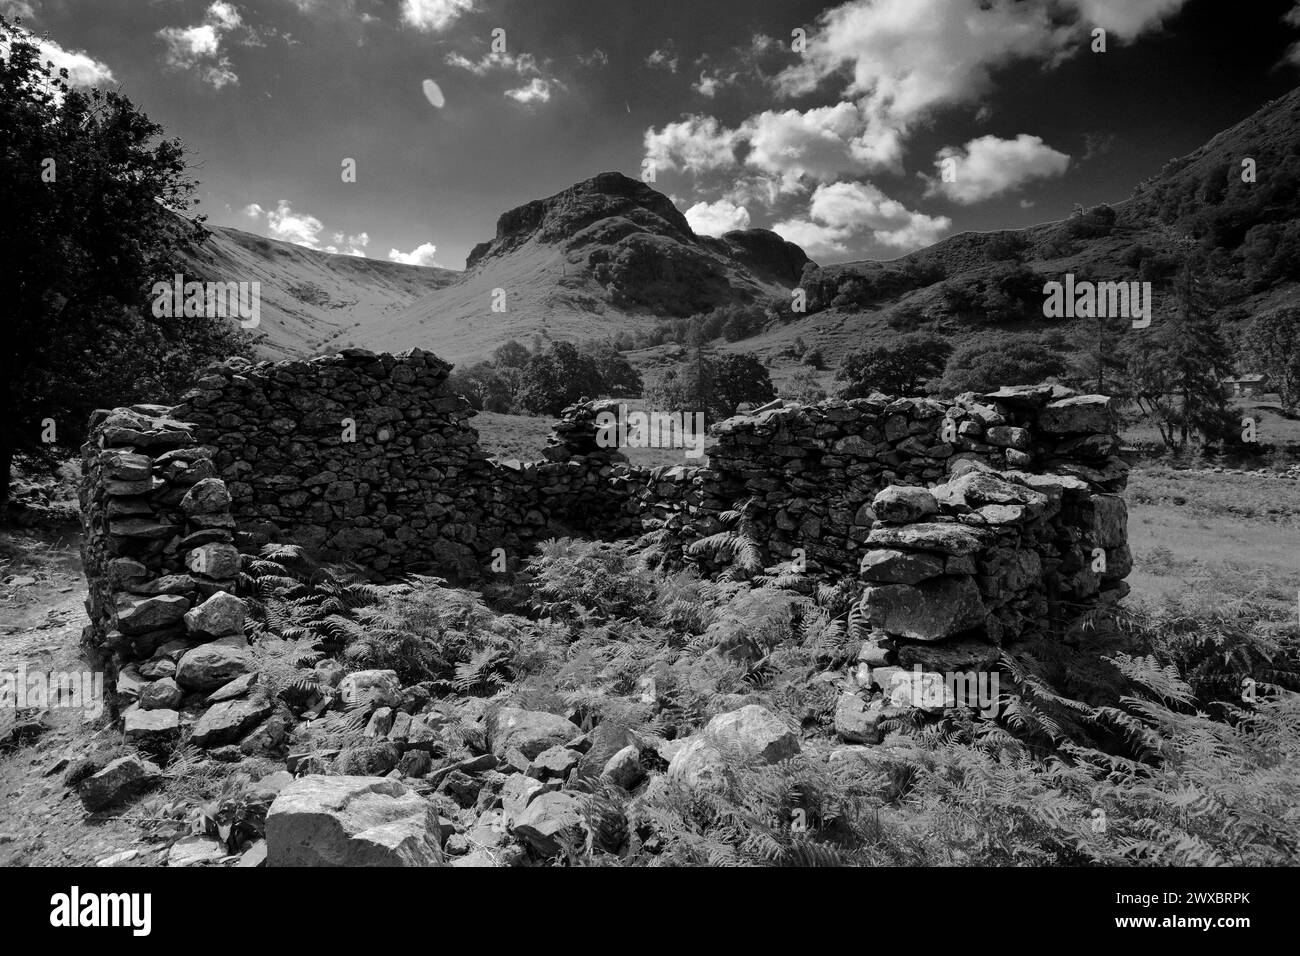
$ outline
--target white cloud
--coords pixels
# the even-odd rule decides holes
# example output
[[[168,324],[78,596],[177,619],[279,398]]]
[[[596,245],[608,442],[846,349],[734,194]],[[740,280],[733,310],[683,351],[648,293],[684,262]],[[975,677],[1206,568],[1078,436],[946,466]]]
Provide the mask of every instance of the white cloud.
[[[746,229],[750,226],[750,215],[747,209],[725,199],[721,199],[711,203],[698,202],[685,212],[685,217],[694,232],[699,235],[719,237],[728,231]]]
[[[465,70],[480,77],[496,72],[512,72],[522,78],[528,78],[528,82],[518,87],[504,91],[505,95],[521,103],[548,102],[556,91],[565,89],[564,84],[555,78],[545,76],[533,55],[527,53],[516,55],[505,52],[489,52],[476,61],[457,53],[448,54],[444,61],[454,67]]]
[[[846,256],[849,250],[846,243],[851,234],[849,230],[811,222],[805,219],[790,219],[773,224],[772,230],[785,239],[798,245],[813,259]]]
[[[853,103],[841,102],[833,106],[817,107],[807,110],[766,111],[747,120],[741,129],[741,134],[751,147],[745,163],[764,172],[781,177],[788,191],[797,191],[800,180],[829,181],[844,173],[860,173],[878,169],[896,169],[901,159],[902,143],[896,131],[872,126]]]
[[[666,49],[656,49],[649,54],[645,61],[646,65],[655,69],[663,69],[671,73],[676,73],[678,68],[678,55],[673,51],[671,41]]]
[[[68,84],[73,87],[93,87],[116,82],[114,75],[108,66],[83,52],[66,50],[54,41],[32,37],[39,50],[43,62],[52,62],[56,74],[61,68],[68,71]]]
[[[721,70],[713,73],[701,72],[698,81],[692,84],[691,89],[697,93],[710,98],[714,97],[721,88],[735,82],[740,74],[734,71],[725,75]]]
[[[534,77],[527,83],[520,87],[505,91],[505,96],[524,104],[548,102],[556,89],[562,89],[563,85],[556,80]]]
[[[599,48],[594,48],[591,54],[587,55],[579,54],[577,58],[582,65],[586,67],[598,66],[602,67],[608,64],[609,60],[609,55]]]
[[[1016,0],[850,0],[824,13],[808,37],[808,49],[799,62],[779,72],[774,82],[778,92],[792,96],[812,93],[829,81],[841,84],[840,98],[856,105],[861,112],[860,132],[854,135],[857,151],[884,165],[896,160],[905,137],[937,107],[978,102],[992,89],[994,71],[1016,60],[1052,61],[1087,50],[1087,31],[1097,24],[1105,27],[1124,43],[1154,28],[1182,7],[1186,0],[1062,0],[1057,4],[1020,2]],[[1074,14],[1068,22],[1060,13]]]
[[[1014,139],[1003,139],[989,135],[970,140],[962,147],[945,147],[936,154],[935,165],[940,174],[930,180],[927,194],[940,193],[961,204],[970,204],[1006,193],[1033,179],[1063,175],[1069,165],[1071,157],[1046,145],[1040,137],[1022,133]],[[954,176],[954,181],[943,181],[942,174],[947,159],[954,162],[946,164]]]
[[[1289,46],[1283,60],[1300,68],[1300,40]],[[1283,21],[1291,27],[1300,28],[1300,0],[1296,0],[1296,5],[1283,17]]]
[[[1081,22],[1088,27],[1101,27],[1124,42],[1129,42],[1151,29],[1159,26],[1183,7],[1188,0],[1070,0],[1071,5],[1078,11]]]
[[[19,18],[30,20],[36,16],[36,8],[26,0],[0,0],[0,13],[10,19]]]
[[[402,22],[424,32],[442,32],[461,16],[475,8],[475,0],[402,0],[400,14]]]
[[[165,63],[174,68],[195,71],[203,81],[218,89],[239,81],[222,46],[223,40],[230,34],[244,25],[237,8],[224,0],[215,0],[206,10],[202,23],[189,27],[166,27],[156,33],[166,44]],[[250,30],[244,42],[259,45],[260,41]]]
[[[436,254],[436,245],[427,242],[415,247],[410,253],[404,253],[395,248],[390,250],[388,257],[391,261],[411,265],[435,267],[441,267],[435,258]]]
[[[644,135],[645,157],[652,162],[656,170],[684,170],[697,173],[736,167],[735,148],[739,141],[738,132],[724,128],[715,117],[692,114],[681,121],[667,124],[660,131],[650,127]]]
[[[325,247],[324,251],[336,254],[342,254],[366,258],[365,248],[369,242],[369,236],[365,231],[352,235],[346,235],[340,232],[334,233],[333,237],[333,243]]]
[[[871,183],[842,181],[818,186],[810,200],[807,217],[787,219],[773,226],[773,231],[800,245],[813,257],[848,255],[850,244],[867,239],[898,250],[910,250],[932,244],[951,228],[952,221],[946,216],[932,216],[906,208],[902,203],[889,197]]]
[[[320,219],[308,213],[295,211],[289,200],[279,199],[274,209],[268,210],[257,203],[250,203],[241,210],[242,214],[255,220],[264,220],[266,233],[270,238],[325,252],[365,257],[364,248],[369,244],[369,236],[365,231],[350,235],[342,232],[332,232],[330,243],[322,245],[321,236],[324,226]]]
[[[873,184],[857,182],[837,182],[816,187],[809,206],[809,218],[828,226],[858,232],[868,231],[875,241],[892,247],[915,248],[931,244],[952,226],[949,217],[935,217],[908,209],[900,202],[887,196]]]

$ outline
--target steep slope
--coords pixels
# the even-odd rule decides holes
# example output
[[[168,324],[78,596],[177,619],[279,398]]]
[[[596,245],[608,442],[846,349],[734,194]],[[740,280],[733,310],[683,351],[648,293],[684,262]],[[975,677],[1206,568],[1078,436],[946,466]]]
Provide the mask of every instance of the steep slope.
[[[467,270],[456,282],[428,294],[403,310],[378,316],[364,328],[364,343],[373,348],[398,349],[419,345],[456,362],[484,355],[511,338],[527,341],[536,333],[567,339],[608,336],[622,329],[642,327],[651,317],[683,317],[726,303],[786,298],[810,259],[796,246],[767,231],[755,229],[729,233],[719,239],[697,236],[670,200],[647,185],[617,173],[603,173],[545,199],[532,201],[500,216],[494,238],[475,247],[467,258]]]
[[[1042,283],[1070,274],[1094,280],[1153,281],[1157,314],[1175,304],[1167,283],[1190,248],[1197,245],[1210,262],[1202,276],[1215,284],[1220,295],[1220,317],[1230,336],[1244,318],[1298,299],[1300,274],[1300,88],[1275,100],[1189,154],[1169,161],[1160,172],[1137,185],[1130,198],[1061,220],[1017,230],[959,234],[895,260],[858,262],[807,269],[801,281],[811,298],[808,317],[726,347],[770,357],[778,372],[795,364],[790,345],[798,338],[829,356],[884,341],[920,327],[941,334],[959,345],[999,331],[1037,336],[1052,331],[1078,343],[1089,335],[1087,320],[1042,318]],[[1020,314],[999,318],[953,305],[964,291],[990,299],[992,289],[1013,299],[1020,294]],[[1254,159],[1255,182],[1243,181],[1243,159]]]
[[[260,321],[256,331],[265,335],[258,349],[263,357],[275,359],[311,355],[345,346],[366,344],[364,329],[378,317],[398,312],[425,294],[455,281],[460,274],[452,270],[418,267],[365,258],[326,253],[224,227],[214,227],[208,240],[194,247],[185,260],[185,275],[203,281],[256,281],[260,283]]]

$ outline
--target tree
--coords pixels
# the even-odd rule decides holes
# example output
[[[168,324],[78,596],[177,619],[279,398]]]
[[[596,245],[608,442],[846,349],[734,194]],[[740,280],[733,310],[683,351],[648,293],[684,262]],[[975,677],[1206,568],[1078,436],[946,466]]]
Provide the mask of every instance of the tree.
[[[940,394],[953,395],[968,391],[987,392],[1005,385],[1036,383],[1066,374],[1067,366],[1063,356],[1044,342],[1037,342],[1031,339],[1006,337],[972,343],[955,350],[948,360],[938,387]]]
[[[528,348],[517,341],[512,339],[500,346],[492,352],[492,360],[494,364],[500,367],[523,368],[531,357]]]
[[[710,421],[733,416],[742,403],[765,403],[775,397],[776,392],[767,369],[754,356],[729,354],[712,358],[697,348],[693,359],[677,368],[665,371],[648,383],[644,392],[648,407],[670,411],[704,411]]]
[[[1244,338],[1246,355],[1251,364],[1251,371],[1267,374],[1272,391],[1278,394],[1281,405],[1287,412],[1293,412],[1300,404],[1300,306],[1287,306],[1256,316],[1247,327]]]
[[[584,344],[582,351],[593,359],[602,383],[602,393],[616,397],[639,396],[643,389],[643,383],[640,375],[612,344],[597,341]]]
[[[176,398],[209,361],[248,352],[253,339],[232,321],[198,317],[153,316],[150,292],[155,282],[171,281],[189,244],[204,237],[201,217],[195,224],[176,214],[192,208],[195,183],[186,178],[185,149],[118,92],[72,90],[67,71],[45,64],[30,33],[0,16],[0,119],[0,254],[6,272],[4,341],[0,358],[0,504],[7,500],[11,461],[19,451],[48,457],[54,447],[77,447],[92,408]],[[55,441],[47,441],[52,421]]]
[[[941,372],[952,347],[942,338],[926,333],[913,333],[900,337],[894,344],[850,353],[844,360],[836,374],[836,380],[846,383],[839,391],[841,398],[865,398],[876,391],[893,396],[904,396],[917,394],[928,380]]]
[[[557,417],[565,407],[584,397],[593,398],[605,390],[595,361],[570,342],[553,342],[546,352],[533,355],[522,372],[518,396],[520,405],[530,411]]]
[[[774,398],[776,393],[767,368],[752,355],[744,354],[724,354],[713,363],[714,384],[711,404],[725,416],[734,415],[742,403],[763,404]]]
[[[1174,450],[1185,448],[1192,434],[1199,433],[1207,439],[1223,438],[1229,422],[1228,397],[1222,379],[1232,372],[1231,353],[1216,325],[1213,311],[1216,303],[1214,289],[1205,275],[1199,254],[1187,254],[1174,289],[1178,301],[1174,313],[1153,321],[1152,326],[1131,337],[1127,365],[1137,407],[1155,423],[1167,448]]]

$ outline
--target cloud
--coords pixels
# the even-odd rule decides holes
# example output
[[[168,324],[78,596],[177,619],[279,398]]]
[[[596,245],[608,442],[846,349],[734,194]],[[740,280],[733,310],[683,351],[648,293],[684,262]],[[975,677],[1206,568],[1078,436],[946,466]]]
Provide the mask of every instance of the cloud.
[[[369,234],[364,231],[353,235],[346,235],[340,232],[333,234],[333,244],[325,246],[324,252],[349,255],[359,257],[367,257],[364,248],[369,242]]]
[[[645,158],[650,160],[656,170],[683,170],[697,173],[734,168],[737,164],[735,149],[739,142],[738,132],[724,128],[716,118],[709,116],[691,115],[680,121],[666,124],[661,131],[650,127],[644,135]]]
[[[811,222],[805,219],[790,219],[773,224],[772,230],[783,238],[798,245],[813,259],[847,256],[849,252],[847,242],[850,236],[850,231]]]
[[[715,96],[718,91],[725,86],[735,82],[739,75],[736,71],[725,75],[720,70],[713,73],[701,72],[698,81],[692,84],[691,89],[698,94],[711,98]]]
[[[524,104],[549,102],[555,90],[565,88],[558,80],[535,77],[522,86],[505,91],[505,96]]]
[[[902,142],[896,131],[872,126],[854,103],[840,102],[833,106],[817,107],[802,111],[792,109],[780,112],[769,110],[750,118],[742,125],[741,135],[752,147],[746,159],[747,165],[780,177],[789,191],[796,191],[802,178],[828,182],[845,173],[861,173],[876,169],[897,168],[901,160]]]
[[[10,19],[19,18],[29,20],[36,17],[36,7],[26,0],[0,0],[0,13]]]
[[[662,69],[675,74],[678,68],[678,56],[673,49],[673,45],[670,40],[664,48],[656,49],[646,56],[645,64],[653,69]]]
[[[401,0],[400,17],[402,22],[423,32],[441,32],[463,15],[475,9],[476,4],[475,0]]]
[[[63,68],[68,71],[68,85],[74,87],[94,87],[116,82],[115,78],[110,68],[104,63],[95,59],[85,52],[67,50],[52,40],[32,37],[32,41],[39,49],[42,62],[51,62],[56,73]]]
[[[851,244],[867,239],[893,249],[911,250],[932,244],[951,228],[953,222],[946,216],[932,216],[906,208],[902,203],[889,197],[871,183],[842,181],[818,186],[811,197],[806,218],[791,218],[775,224],[772,229],[785,238],[800,245],[814,258],[847,255]]]
[[[486,54],[476,61],[457,53],[448,54],[444,61],[454,67],[465,70],[480,77],[496,72],[511,72],[522,78],[528,78],[528,83],[505,91],[504,95],[522,103],[548,102],[556,91],[566,88],[560,80],[544,75],[534,56],[526,53],[515,55],[505,52],[493,52]]]
[[[594,48],[590,55],[578,54],[577,58],[580,64],[585,67],[602,67],[608,64],[609,60],[609,55],[599,48]]]
[[[250,203],[241,210],[242,214],[250,218],[265,221],[266,233],[270,238],[325,252],[365,257],[364,247],[369,244],[369,236],[365,231],[346,236],[343,232],[333,232],[330,244],[322,245],[321,236],[324,226],[320,219],[307,213],[294,211],[289,200],[280,199],[273,210],[268,210],[257,203]]]
[[[1089,27],[1101,27],[1124,42],[1130,42],[1142,34],[1161,25],[1180,10],[1188,0],[1068,0],[1077,11],[1082,24]]]
[[[207,9],[201,23],[190,27],[166,27],[156,33],[166,44],[165,62],[172,68],[195,71],[203,81],[218,89],[238,82],[238,77],[233,70],[229,58],[222,49],[222,41],[244,25],[238,10],[225,0],[215,0]],[[249,30],[244,37],[245,44],[260,45],[260,40]]]
[[[746,229],[750,226],[750,215],[747,209],[725,199],[721,199],[712,203],[698,202],[685,212],[685,217],[694,232],[699,235],[719,237],[728,231]]]
[[[1288,62],[1300,68],[1300,40],[1289,46],[1284,56],[1284,62]],[[1296,4],[1283,18],[1283,22],[1292,27],[1300,28],[1300,0],[1296,0]]]
[[[1006,193],[1031,180],[1062,175],[1069,166],[1071,157],[1046,145],[1040,137],[1022,133],[1014,139],[1003,139],[989,135],[970,140],[964,147],[945,147],[936,154],[935,165],[940,174],[929,181],[927,195],[941,194],[961,204],[971,204]],[[944,181],[942,175],[945,165],[951,170],[953,181]]]
[[[404,253],[395,248],[390,250],[388,257],[391,261],[411,265],[431,267],[442,267],[435,259],[436,253],[436,245],[427,242],[415,247],[410,253]]]

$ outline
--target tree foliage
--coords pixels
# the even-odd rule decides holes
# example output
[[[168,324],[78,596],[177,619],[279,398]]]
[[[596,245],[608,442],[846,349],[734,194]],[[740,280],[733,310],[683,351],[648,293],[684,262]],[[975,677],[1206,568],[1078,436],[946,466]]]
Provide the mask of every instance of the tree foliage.
[[[912,333],[901,337],[892,344],[854,352],[846,356],[836,375],[836,380],[844,383],[839,394],[846,398],[862,398],[878,391],[891,396],[908,396],[923,392],[927,382],[942,371],[952,348],[944,338],[926,333]]]

